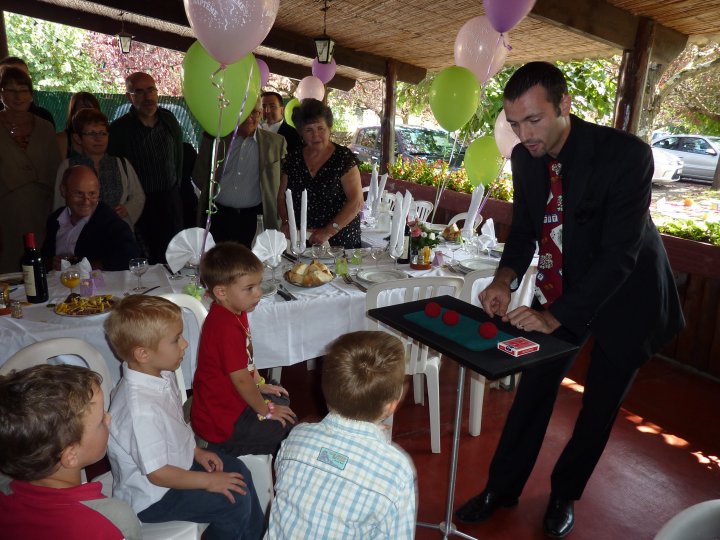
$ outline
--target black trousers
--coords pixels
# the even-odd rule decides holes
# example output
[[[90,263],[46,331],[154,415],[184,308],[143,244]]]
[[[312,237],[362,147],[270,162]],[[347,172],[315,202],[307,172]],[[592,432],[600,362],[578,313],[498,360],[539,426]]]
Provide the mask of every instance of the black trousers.
[[[609,358],[596,342],[593,348],[582,401],[582,406],[571,437],[557,461],[551,476],[551,487],[553,495],[568,500],[578,500],[603,452],[621,405],[637,373],[637,362],[628,362],[626,358]],[[547,428],[562,380],[576,358],[572,357],[523,371],[516,395],[490,467],[487,490],[513,497],[520,495],[537,459]],[[556,334],[558,338],[570,341],[569,336]]]
[[[217,211],[211,218],[211,222],[210,231],[216,243],[224,241],[233,241],[240,242],[250,249],[256,230],[257,216],[263,214],[263,209],[262,204],[250,208],[236,209],[224,206],[216,203]]]
[[[165,252],[170,241],[182,228],[182,204],[179,190],[177,187],[166,191],[147,193],[143,211],[135,226],[136,235],[141,246],[147,255],[150,264],[156,264],[165,262]]]

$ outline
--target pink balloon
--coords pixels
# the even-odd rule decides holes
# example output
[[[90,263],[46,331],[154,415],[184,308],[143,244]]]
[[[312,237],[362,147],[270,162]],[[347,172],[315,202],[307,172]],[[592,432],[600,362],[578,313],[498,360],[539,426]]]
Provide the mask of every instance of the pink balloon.
[[[314,76],[307,76],[301,80],[295,92],[295,96],[301,101],[304,99],[313,98],[318,100],[322,100],[325,94],[325,89],[322,81],[318,78]]]
[[[335,76],[336,72],[336,65],[335,58],[331,59],[331,62],[326,64],[320,63],[318,59],[314,58],[312,65],[312,74],[326,84]]]
[[[497,32],[504,33],[516,26],[531,10],[537,0],[483,0],[485,12],[493,27]]]
[[[495,140],[499,151],[504,158],[509,159],[513,149],[521,141],[514,132],[507,120],[505,111],[502,109],[495,122],[494,133]]]
[[[264,60],[256,58],[256,61],[258,66],[260,77],[260,86],[263,87],[267,84],[270,74],[269,68],[267,64]]]
[[[231,64],[238,61],[253,50],[265,39],[274,23],[279,6],[279,0],[184,0],[186,15],[196,37],[211,56],[222,64]]]
[[[507,56],[507,49],[503,43],[503,37],[505,42],[509,47],[509,39],[507,35],[503,36],[493,28],[486,16],[480,16],[468,20],[462,27],[456,36],[454,51],[455,65],[469,69],[473,73],[481,85],[498,72],[504,64]]]

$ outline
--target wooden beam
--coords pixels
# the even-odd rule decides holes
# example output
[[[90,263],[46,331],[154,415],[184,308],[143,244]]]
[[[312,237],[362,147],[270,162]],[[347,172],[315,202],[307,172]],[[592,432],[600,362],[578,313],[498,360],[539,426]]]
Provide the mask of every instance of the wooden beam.
[[[395,157],[394,153],[395,141],[395,123],[397,78],[396,61],[392,60],[388,60],[386,64],[385,81],[385,96],[382,119],[381,120],[381,154],[379,170],[381,174],[388,173],[389,163],[394,163]]]
[[[267,63],[271,73],[299,80],[311,74],[311,67],[265,56],[255,56],[259,59],[263,59]],[[354,79],[338,75],[335,75],[331,81],[325,86],[344,91],[348,91],[353,89],[356,83]]]
[[[630,12],[614,6],[603,0],[537,0],[528,17],[547,23],[624,50],[631,50],[635,45],[635,40],[638,29],[640,18]],[[666,64],[673,60],[683,49],[687,41],[687,36],[656,22],[656,43],[651,61]]]
[[[8,48],[7,35],[5,25],[4,12],[0,10],[0,58],[4,58],[4,57],[8,56]]]

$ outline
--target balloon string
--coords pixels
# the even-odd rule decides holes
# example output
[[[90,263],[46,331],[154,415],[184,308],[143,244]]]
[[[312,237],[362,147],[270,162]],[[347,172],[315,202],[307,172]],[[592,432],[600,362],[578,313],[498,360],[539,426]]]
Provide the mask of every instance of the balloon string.
[[[239,127],[247,101],[254,68],[256,62],[252,62],[250,68],[247,82],[245,91],[239,112],[236,120],[236,124],[228,147],[227,154],[229,156],[231,152],[238,134]],[[228,164],[225,162],[223,169],[224,174],[224,167]],[[253,103],[253,108],[255,105]]]

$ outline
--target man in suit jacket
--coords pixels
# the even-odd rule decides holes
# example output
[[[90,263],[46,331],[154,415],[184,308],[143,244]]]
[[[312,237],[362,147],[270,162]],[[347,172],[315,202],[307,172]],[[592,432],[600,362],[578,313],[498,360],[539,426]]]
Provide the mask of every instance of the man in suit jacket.
[[[295,128],[284,121],[284,107],[281,95],[276,92],[266,91],[261,95],[264,124],[264,129],[279,134],[285,138],[287,145],[287,149],[289,153],[303,147],[303,141],[299,133]]]
[[[87,258],[92,267],[112,271],[126,270],[130,259],[142,256],[129,225],[111,207],[99,201],[100,195],[100,185],[94,169],[83,165],[77,165],[68,168],[63,175],[60,186],[61,194],[67,205],[52,212],[47,220],[45,241],[42,248],[42,255],[47,266],[59,271],[61,258],[68,255],[76,259]]]
[[[546,535],[561,538],[570,532],[574,523],[574,501],[579,499],[606,445],[615,418],[639,367],[685,324],[671,270],[661,239],[649,215],[653,162],[650,147],[632,135],[582,121],[569,113],[571,101],[564,77],[554,65],[536,61],[517,69],[504,90],[506,118],[521,141],[512,152],[514,193],[513,222],[500,264],[492,284],[480,294],[481,304],[490,315],[498,315],[521,330],[543,332],[580,345],[595,337],[581,410],[573,433],[552,472],[550,501],[543,521]],[[486,520],[497,508],[515,506],[539,453],[561,381],[575,358],[567,358],[524,371],[516,396],[491,464],[486,489],[458,510],[457,517],[466,523]],[[527,270],[538,243],[540,255],[534,305],[507,312],[511,293]]]
[[[231,240],[237,241],[249,247],[255,234],[258,215],[262,215],[265,229],[281,229],[276,200],[280,183],[282,160],[286,153],[286,141],[279,135],[257,128],[261,113],[259,99],[249,117],[238,126],[236,138],[231,134],[223,138],[218,151],[218,160],[220,164],[216,178],[221,188],[215,200],[217,212],[212,215],[210,232],[216,242]],[[207,218],[209,183],[214,138],[206,133],[203,137],[193,174],[193,178],[202,191],[199,204],[199,225],[204,227]]]

